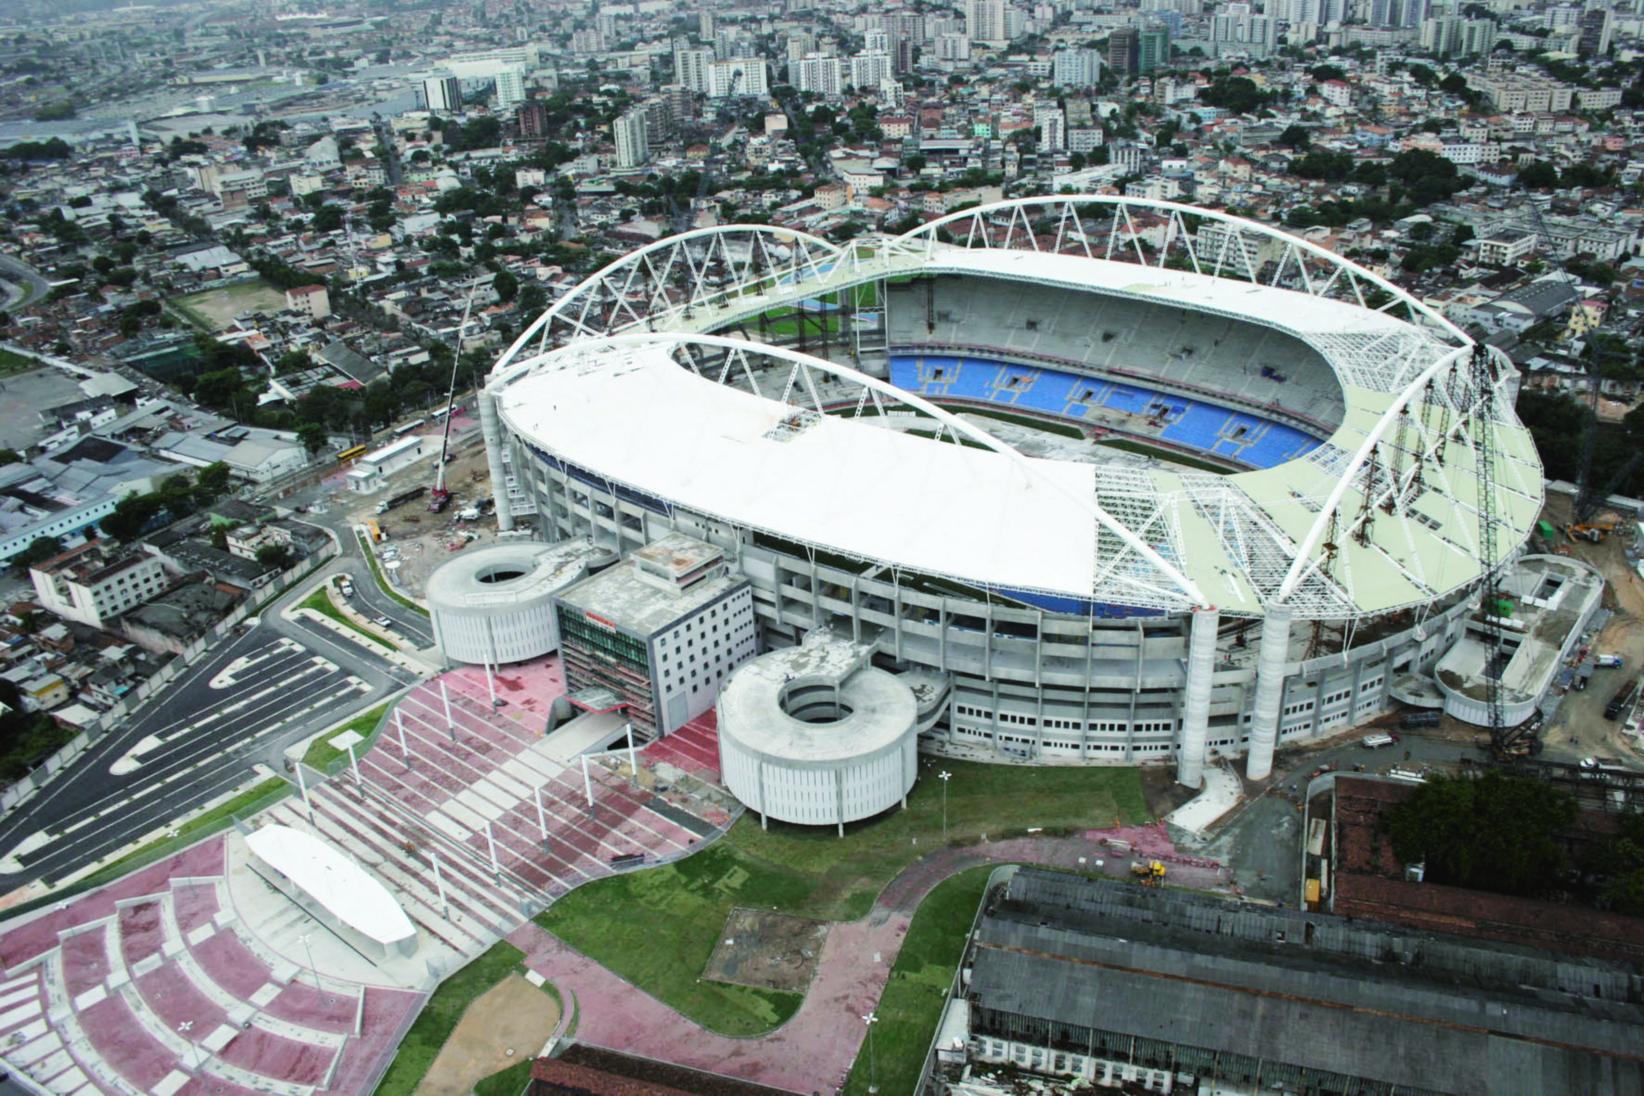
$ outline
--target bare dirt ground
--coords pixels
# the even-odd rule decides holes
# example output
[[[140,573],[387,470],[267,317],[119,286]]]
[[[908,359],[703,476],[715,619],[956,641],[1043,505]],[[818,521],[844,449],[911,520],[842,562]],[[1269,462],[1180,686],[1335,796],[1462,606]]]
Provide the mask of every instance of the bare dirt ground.
[[[536,1056],[556,1028],[560,1011],[552,997],[516,973],[472,1002],[416,1090],[416,1096],[441,1096],[469,1092],[475,1083],[521,1060],[522,1056]]]
[[[432,460],[424,461],[393,476],[387,489],[367,496],[338,495],[352,522],[376,521],[387,537],[378,547],[380,559],[389,548],[384,564],[400,590],[417,599],[424,595],[428,574],[453,555],[467,548],[496,542],[495,517],[487,516],[472,522],[463,522],[455,516],[467,505],[491,494],[484,449],[477,435],[460,445],[453,444],[453,458],[447,461],[446,484],[452,495],[452,503],[442,515],[428,512],[426,495],[379,516],[376,512],[378,502],[413,487],[432,486],[435,468]],[[396,558],[397,566],[386,566]]]
[[[1619,654],[1626,660],[1623,668],[1596,671],[1587,689],[1566,694],[1557,713],[1542,733],[1549,759],[1566,760],[1592,755],[1639,759],[1638,738],[1625,733],[1622,722],[1605,720],[1603,710],[1613,695],[1644,671],[1644,583],[1625,554],[1631,543],[1631,520],[1622,520],[1616,533],[1595,545],[1579,542],[1567,546],[1571,556],[1598,568],[1607,581],[1603,605],[1615,614],[1593,643],[1594,651]],[[1554,496],[1547,508],[1547,516],[1556,522],[1567,519],[1569,500]]]
[[[279,312],[286,308],[285,293],[260,281],[243,283],[179,297],[172,302],[186,314],[199,317],[214,331],[220,331],[230,326],[238,314],[254,311]]]
[[[804,994],[810,982],[828,932],[828,924],[808,919],[743,908],[731,910],[704,975],[712,980]]]

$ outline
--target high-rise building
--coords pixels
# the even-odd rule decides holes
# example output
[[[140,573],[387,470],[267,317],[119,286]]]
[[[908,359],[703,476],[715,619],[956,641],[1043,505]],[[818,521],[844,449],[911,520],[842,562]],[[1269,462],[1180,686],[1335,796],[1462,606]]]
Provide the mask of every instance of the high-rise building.
[[[1034,106],[1034,123],[1039,132],[1039,149],[1050,152],[1066,150],[1066,132],[1065,115],[1061,108],[1053,102]]]
[[[709,64],[707,76],[707,95],[711,98],[716,98],[769,95],[768,69],[762,58],[742,57],[726,61],[716,61]]]
[[[616,160],[618,168],[633,168],[644,164],[649,158],[646,111],[642,108],[636,107],[620,115],[611,125],[616,149]]]
[[[1009,25],[1009,14],[1016,10],[1005,0],[972,0],[969,6],[969,15],[967,19],[967,32],[972,42],[995,46],[1007,45],[1013,37]],[[1021,16],[1017,13],[1018,23]]]
[[[891,61],[889,55],[883,52],[865,52],[850,58],[850,86],[863,90],[875,88],[884,80],[893,76]]]
[[[463,105],[461,83],[455,76],[436,76],[424,79],[422,87],[422,96],[426,107],[430,112],[439,113],[461,112]]]
[[[530,141],[545,140],[548,136],[548,114],[546,104],[540,100],[532,99],[519,104],[516,114],[516,121],[521,139]]]
[[[675,81],[695,93],[707,93],[709,84],[708,70],[713,63],[713,54],[711,50],[704,48],[676,45],[674,52]]]
[[[1137,62],[1139,31],[1134,27],[1118,27],[1111,33],[1108,43],[1108,66],[1121,78],[1131,77],[1137,74]]]
[[[496,106],[499,111],[510,110],[526,99],[525,83],[523,70],[511,67],[500,70],[495,77]]]
[[[1057,50],[1052,61],[1052,82],[1060,87],[1080,88],[1093,86],[1100,81],[1102,62],[1097,50],[1078,48]]]
[[[704,10],[699,12],[698,18],[699,24],[698,34],[703,41],[712,40],[716,32],[716,18],[713,12]]]
[[[844,90],[840,59],[831,55],[813,54],[789,64],[789,81],[797,91],[814,93],[829,97],[838,97]]]
[[[1170,33],[1165,26],[1150,26],[1140,31],[1137,41],[1137,63],[1136,70],[1139,75],[1148,75],[1160,68],[1168,66],[1170,59]],[[1266,20],[1270,29],[1276,30],[1276,20]]]
[[[1577,44],[1577,50],[1580,55],[1594,57],[1607,55],[1610,49],[1613,27],[1613,13],[1609,7],[1592,6],[1588,8],[1582,15],[1579,22],[1580,32]]]
[[[950,32],[938,35],[936,39],[936,59],[942,62],[953,62],[968,61],[970,57],[970,40],[967,34]]]

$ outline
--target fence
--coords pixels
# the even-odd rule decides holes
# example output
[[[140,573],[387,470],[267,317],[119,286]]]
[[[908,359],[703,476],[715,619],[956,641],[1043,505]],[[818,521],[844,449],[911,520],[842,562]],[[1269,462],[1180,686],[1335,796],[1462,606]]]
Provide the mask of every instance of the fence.
[[[918,1081],[913,1091],[918,1094],[937,1093],[943,1090],[936,1077],[938,1042],[941,1036],[942,1022],[952,1001],[961,995],[963,971],[982,916],[988,908],[996,887],[1012,878],[1019,869],[1019,865],[1007,864],[999,867],[990,873],[982,898],[974,915],[962,949],[931,1039]]]
[[[7,812],[24,802],[87,749],[136,712],[149,699],[179,676],[234,628],[339,554],[340,548],[333,537],[321,549],[284,572],[271,585],[271,592],[254,605],[249,597],[202,636],[187,646],[153,675],[139,684],[65,745],[44,760],[28,775],[0,791],[0,813]]]

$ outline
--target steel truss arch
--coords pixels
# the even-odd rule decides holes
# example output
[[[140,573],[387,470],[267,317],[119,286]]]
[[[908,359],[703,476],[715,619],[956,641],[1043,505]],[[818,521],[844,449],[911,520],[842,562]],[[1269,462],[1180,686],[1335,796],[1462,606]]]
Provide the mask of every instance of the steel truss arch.
[[[1171,248],[1179,246],[1189,270],[1287,288],[1286,281],[1298,282],[1303,292],[1322,297],[1350,290],[1357,305],[1385,312],[1402,303],[1419,322],[1441,332],[1457,345],[1470,345],[1472,340],[1451,321],[1386,278],[1311,241],[1273,227],[1223,212],[1164,200],[1093,194],[1071,194],[1013,198],[947,214],[900,235],[893,242],[904,245],[923,243],[927,253],[944,241],[963,247],[1043,250],[1040,231],[1026,211],[1042,207],[1056,210],[1052,250],[1063,254],[1071,245],[1080,244],[1086,257],[1125,260],[1124,249],[1132,251],[1141,265],[1169,266]],[[1164,246],[1155,248],[1156,258],[1148,254],[1131,208],[1165,215]],[[1080,206],[1106,207],[1114,211],[1103,240],[1105,253],[1098,257],[1089,245],[1093,235],[1077,212]],[[1246,233],[1277,244],[1281,255],[1266,283],[1254,256],[1241,238]],[[1214,260],[1200,253],[1190,221],[1224,225],[1234,233],[1218,232]],[[1316,281],[1305,264],[1308,258],[1338,273]],[[1387,302],[1372,306],[1359,283],[1390,295]],[[1004,239],[994,243],[994,229],[1004,229]],[[962,241],[950,228],[965,226]],[[1117,243],[1122,254],[1113,254]],[[953,239],[939,240],[944,233]]]
[[[849,384],[858,411],[894,400],[934,420],[937,439],[967,441],[1027,462],[1014,448],[922,398],[852,368],[766,343],[713,335],[758,314],[873,282],[934,272],[990,276],[971,251],[1007,249],[1142,265],[1319,297],[1318,310],[1290,322],[1282,294],[1258,295],[1252,319],[1311,344],[1337,374],[1352,413],[1319,448],[1294,460],[1308,469],[1302,489],[1259,474],[1148,473],[1104,464],[1092,498],[1072,500],[1097,523],[1095,600],[1169,610],[1220,602],[1224,612],[1255,614],[1282,604],[1301,618],[1340,619],[1384,613],[1460,587],[1456,561],[1477,550],[1470,451],[1476,414],[1487,414],[1513,429],[1492,431],[1500,490],[1529,498],[1540,492],[1539,468],[1499,391],[1511,378],[1510,366],[1497,373],[1497,391],[1477,393],[1461,375],[1474,342],[1448,319],[1377,273],[1292,234],[1228,214],[1165,201],[1096,195],[1019,198],[949,214],[898,237],[864,236],[841,246],[799,231],[756,224],[699,229],[644,246],[579,282],[524,330],[492,369],[493,394],[524,372],[568,359],[563,354],[581,346],[591,367],[639,347],[668,348],[678,365],[812,414],[840,413],[819,395],[819,388]],[[1082,275],[1067,260],[1020,258],[991,276],[1074,285]],[[1221,577],[1192,555],[1183,523],[1193,514],[1210,525],[1227,560]],[[1178,301],[1189,311],[1194,282],[1161,272],[1145,278],[1137,299]],[[1237,306],[1209,294],[1198,309],[1211,315],[1236,315]],[[1402,602],[1377,596],[1378,570],[1394,575]],[[1104,292],[1125,295],[1131,277],[1114,278],[1108,265]],[[749,367],[750,354],[788,363],[774,372]],[[1358,540],[1358,563],[1332,550],[1351,536]],[[721,354],[727,366],[714,378],[701,359]],[[1170,285],[1177,295],[1149,295],[1152,285]]]
[[[602,335],[635,327],[682,301],[686,308],[706,303],[726,290],[737,293],[820,275],[840,261],[847,249],[802,231],[755,224],[736,224],[697,229],[663,238],[619,257],[573,287],[529,324],[498,359],[491,376],[503,377],[535,340],[537,355],[547,350],[554,336],[573,338]],[[738,255],[731,243],[745,241],[746,255]],[[714,285],[713,278],[724,275],[726,285]]]

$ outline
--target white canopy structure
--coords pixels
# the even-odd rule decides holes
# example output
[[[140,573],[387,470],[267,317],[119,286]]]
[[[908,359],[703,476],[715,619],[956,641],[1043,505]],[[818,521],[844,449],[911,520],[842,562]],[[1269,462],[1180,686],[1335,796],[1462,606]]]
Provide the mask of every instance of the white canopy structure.
[[[276,873],[291,895],[346,938],[354,946],[374,958],[410,955],[416,950],[416,928],[401,906],[383,884],[336,848],[316,836],[282,825],[269,823],[246,837],[247,848],[265,865]]]

